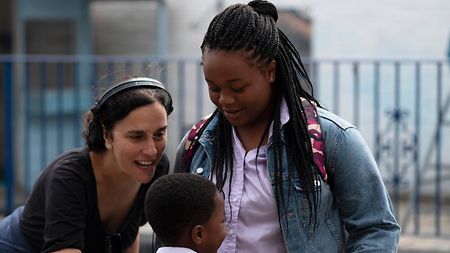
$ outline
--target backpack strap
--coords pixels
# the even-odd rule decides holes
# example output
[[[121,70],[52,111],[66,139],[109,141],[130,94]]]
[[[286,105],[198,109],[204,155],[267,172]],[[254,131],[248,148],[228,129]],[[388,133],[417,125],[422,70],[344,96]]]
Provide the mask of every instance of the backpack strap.
[[[317,105],[313,101],[309,101],[304,98],[300,98],[306,115],[307,124],[307,128],[311,143],[313,153],[313,157],[314,161],[318,168],[323,181],[327,182],[328,178],[327,171],[325,167],[326,160],[325,159],[325,147],[317,112]],[[213,118],[214,113],[208,115],[204,117],[191,128],[188,134],[187,139],[185,144],[184,167],[187,172],[189,172],[189,168],[194,154],[199,145],[198,139],[201,134],[206,127],[208,122]]]
[[[198,122],[189,130],[187,138],[185,144],[184,165],[185,172],[189,172],[189,169],[193,156],[199,145],[198,139],[208,124],[207,124],[213,117],[214,113],[207,115],[204,117]]]
[[[325,166],[326,162],[325,147],[324,142],[318,116],[317,110],[317,106],[315,102],[306,100],[305,98],[300,98],[306,115],[307,124],[307,128],[312,148],[314,162],[318,168],[321,175],[323,181],[327,182],[328,178],[327,170]]]

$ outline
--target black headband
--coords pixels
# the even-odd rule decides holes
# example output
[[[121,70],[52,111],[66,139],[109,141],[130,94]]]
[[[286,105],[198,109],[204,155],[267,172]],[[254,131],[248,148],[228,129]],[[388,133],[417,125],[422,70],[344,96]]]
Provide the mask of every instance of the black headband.
[[[171,96],[162,83],[157,80],[149,78],[143,77],[136,78],[131,78],[113,85],[101,95],[95,104],[90,108],[93,113],[97,113],[101,106],[112,96],[120,92],[130,88],[134,88],[139,87],[153,89],[160,89],[166,92],[169,97],[170,101],[168,111],[168,115],[172,111],[172,107]]]

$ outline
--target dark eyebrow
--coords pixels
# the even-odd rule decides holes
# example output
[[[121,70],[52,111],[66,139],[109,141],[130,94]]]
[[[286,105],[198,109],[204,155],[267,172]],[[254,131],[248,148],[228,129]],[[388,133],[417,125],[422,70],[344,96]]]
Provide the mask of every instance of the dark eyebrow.
[[[226,81],[227,84],[230,84],[244,80],[240,78],[234,78],[236,79],[231,79]],[[210,83],[214,84],[214,82],[206,78],[205,77],[205,81],[209,82]]]
[[[145,130],[132,130],[127,133],[133,134],[142,133],[147,133],[147,131]],[[163,131],[167,130],[168,126],[166,126],[168,125],[164,126],[156,130],[155,132]]]
[[[167,130],[168,126],[166,124],[166,126],[159,128],[157,131]]]

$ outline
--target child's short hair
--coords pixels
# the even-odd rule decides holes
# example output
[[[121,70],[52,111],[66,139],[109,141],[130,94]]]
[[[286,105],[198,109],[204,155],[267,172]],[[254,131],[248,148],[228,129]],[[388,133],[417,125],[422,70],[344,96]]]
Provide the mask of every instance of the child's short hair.
[[[174,243],[178,241],[182,233],[196,225],[200,225],[208,222],[215,208],[215,198],[218,191],[214,183],[207,179],[198,175],[186,173],[174,173],[176,174],[165,175],[160,177],[152,184],[146,194],[145,203],[145,214],[146,218],[156,235],[163,244]]]

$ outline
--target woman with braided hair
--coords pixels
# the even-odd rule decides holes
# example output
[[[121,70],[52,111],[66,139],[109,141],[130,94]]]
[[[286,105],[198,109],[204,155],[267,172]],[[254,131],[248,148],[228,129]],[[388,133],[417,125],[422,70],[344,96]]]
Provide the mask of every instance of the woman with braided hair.
[[[228,232],[219,252],[389,252],[396,252],[400,228],[394,216],[389,196],[380,176],[377,165],[368,147],[355,127],[322,108],[314,97],[312,85],[299,54],[286,36],[276,25],[277,17],[277,8],[270,2],[257,0],[244,4],[233,4],[213,18],[209,26],[201,46],[204,77],[208,86],[210,99],[218,108],[207,120],[203,120],[189,131],[179,146],[175,167],[176,172],[186,171],[199,174],[212,180],[225,197],[225,216]]]

